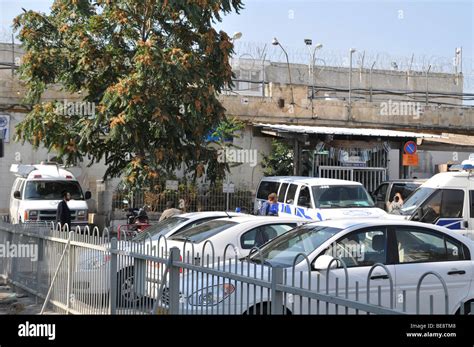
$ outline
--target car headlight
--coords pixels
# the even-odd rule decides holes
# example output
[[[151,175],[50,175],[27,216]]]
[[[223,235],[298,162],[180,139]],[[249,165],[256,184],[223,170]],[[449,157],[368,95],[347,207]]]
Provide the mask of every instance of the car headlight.
[[[188,299],[188,303],[193,306],[209,306],[216,305],[227,298],[229,296],[235,291],[235,287],[233,285],[228,283],[223,283],[225,284],[221,284],[208,287],[195,292]]]
[[[86,214],[86,210],[79,210],[76,212],[76,216],[78,220],[85,220]]]

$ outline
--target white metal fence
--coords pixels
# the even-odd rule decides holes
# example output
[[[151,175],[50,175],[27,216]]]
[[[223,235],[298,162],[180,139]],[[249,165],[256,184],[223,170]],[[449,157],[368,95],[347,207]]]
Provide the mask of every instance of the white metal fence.
[[[319,166],[319,177],[325,178],[340,179],[360,182],[370,192],[374,192],[378,185],[386,180],[386,175],[387,169],[379,167],[361,168],[344,167],[336,166]]]
[[[167,241],[163,236],[158,239],[146,238],[139,241],[110,239],[107,230],[99,235],[99,230],[86,230],[81,233],[64,231],[46,226],[15,226],[5,223],[0,223],[0,243],[12,246],[29,245],[36,249],[36,254],[27,254],[23,257],[0,257],[0,274],[13,284],[45,300],[44,308],[50,306],[60,313],[81,314],[393,314],[416,313],[444,314],[449,312],[449,291],[443,279],[436,272],[427,272],[419,279],[416,293],[402,293],[402,306],[395,296],[394,278],[383,264],[374,264],[365,278],[351,278],[343,261],[334,259],[339,266],[334,270],[329,263],[326,271],[312,271],[308,258],[303,254],[296,255],[292,266],[285,268],[269,266],[260,256],[258,248],[251,251],[257,255],[252,259],[238,259],[231,244],[227,246],[222,254],[216,254],[213,243],[208,242],[199,250],[193,244],[185,241],[182,254],[178,248],[168,248]],[[431,276],[438,279],[444,289],[439,295],[421,296],[420,291],[426,278]],[[416,295],[416,307],[406,307],[407,295]],[[388,286],[381,286],[374,280],[383,275],[388,281]],[[306,266],[295,268],[298,263]]]

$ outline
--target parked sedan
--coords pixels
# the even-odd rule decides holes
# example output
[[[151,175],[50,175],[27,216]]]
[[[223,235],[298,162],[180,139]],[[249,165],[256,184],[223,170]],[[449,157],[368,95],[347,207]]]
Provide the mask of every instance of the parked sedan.
[[[231,216],[232,217],[245,215],[241,213],[215,211],[210,211],[206,212],[199,212],[187,213],[176,215],[161,221],[149,227],[142,233],[133,238],[132,241],[138,241],[149,240],[156,241],[161,237],[159,236],[169,237],[177,233],[187,230],[196,226],[214,219]]]
[[[225,250],[228,245],[232,245],[228,251],[225,258],[246,257],[252,249],[261,247],[269,241],[283,234],[297,226],[307,222],[307,220],[297,217],[276,217],[254,216],[248,215],[245,216],[222,218],[207,222],[169,237],[167,244],[168,250],[174,247],[179,248],[183,257],[187,257],[189,251],[194,247],[194,254],[202,256],[213,255],[216,260],[218,256],[222,259]],[[185,242],[189,245],[184,250]]]
[[[157,256],[161,255],[166,248],[166,238],[193,228],[201,224],[216,219],[229,216],[249,216],[241,213],[214,211],[216,212],[201,212],[187,213],[173,216],[147,228],[144,232],[139,234],[131,240],[118,242],[118,249],[124,252],[148,253]],[[111,257],[106,252],[92,249],[85,249],[78,253],[77,258],[76,270],[73,275],[73,289],[75,293],[106,294],[110,292],[110,261]],[[131,257],[120,257],[117,264],[118,268],[118,287],[117,294],[126,302],[132,294],[135,276],[134,265],[134,259]],[[110,244],[108,243],[101,246],[106,248],[110,248]],[[162,268],[159,273],[163,273]]]
[[[461,303],[465,302],[468,310],[470,302],[474,302],[474,263],[473,259],[474,245],[472,241],[445,228],[416,222],[366,219],[362,220],[336,220],[311,223],[296,228],[277,237],[262,247],[261,252],[250,255],[248,259],[252,266],[229,267],[224,269],[247,277],[270,279],[272,266],[284,268],[287,284],[296,283],[298,288],[320,288],[320,293],[345,297],[346,289],[349,300],[367,303],[368,279],[370,274],[370,303],[388,308],[393,304],[394,309],[401,312],[417,313],[416,291],[419,280],[428,272],[436,272],[446,284],[449,297],[448,313],[454,314],[460,310]],[[220,312],[239,313],[265,312],[270,306],[270,291],[250,288],[244,281],[240,283],[225,277],[207,279],[196,275],[196,279],[190,276],[183,277],[181,297],[181,310],[185,312],[212,313]],[[435,275],[431,274],[424,277],[420,291],[419,313],[430,313],[430,296],[433,296],[433,313],[445,313],[445,308],[443,284]],[[336,313],[336,307],[315,300],[299,299],[287,294],[284,299],[286,312],[297,313]],[[348,286],[344,285],[346,269],[348,274]],[[347,266],[345,270],[341,262],[333,260],[337,257]],[[375,264],[383,264],[386,268],[378,266],[371,270]],[[391,282],[394,296],[390,296]],[[252,263],[262,264],[266,266],[253,266]]]

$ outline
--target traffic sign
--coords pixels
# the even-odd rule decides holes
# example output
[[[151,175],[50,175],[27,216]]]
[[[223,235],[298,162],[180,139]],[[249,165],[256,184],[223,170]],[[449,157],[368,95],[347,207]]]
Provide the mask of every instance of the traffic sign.
[[[415,154],[417,151],[417,146],[415,142],[413,141],[407,141],[404,146],[404,152],[407,154]]]
[[[402,162],[403,166],[418,166],[419,164],[419,159],[418,154],[414,153],[416,154],[403,154]]]

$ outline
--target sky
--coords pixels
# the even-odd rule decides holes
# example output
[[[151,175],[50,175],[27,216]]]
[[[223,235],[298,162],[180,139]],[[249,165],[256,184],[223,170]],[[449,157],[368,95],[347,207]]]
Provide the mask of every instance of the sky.
[[[236,50],[238,55],[249,53],[253,56],[267,44],[268,57],[272,60],[282,60],[280,48],[271,45],[272,38],[276,37],[287,50],[292,60],[310,59],[304,43],[304,38],[312,38],[313,44],[322,42],[323,48],[317,53],[334,63],[329,65],[347,65],[348,58],[343,59],[351,47],[356,48],[360,61],[362,52],[366,51],[366,61],[375,60],[398,60],[399,65],[408,65],[411,55],[415,55],[415,63],[426,65],[433,62],[439,63],[437,69],[452,69],[452,58],[457,47],[462,47],[464,72],[474,74],[473,58],[474,54],[474,0],[449,0],[437,1],[415,0],[399,1],[379,0],[373,1],[358,0],[246,0],[241,14],[233,14],[225,16],[222,22],[216,24],[217,28],[225,31],[231,35],[235,32],[242,32],[242,38],[236,42]],[[38,10],[47,12],[53,0],[0,0],[0,39],[8,37],[9,26],[14,16],[21,12],[21,8]]]

